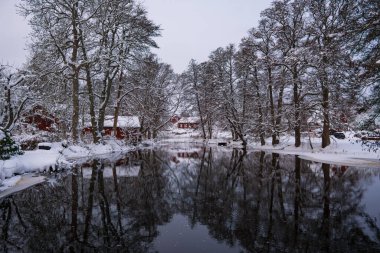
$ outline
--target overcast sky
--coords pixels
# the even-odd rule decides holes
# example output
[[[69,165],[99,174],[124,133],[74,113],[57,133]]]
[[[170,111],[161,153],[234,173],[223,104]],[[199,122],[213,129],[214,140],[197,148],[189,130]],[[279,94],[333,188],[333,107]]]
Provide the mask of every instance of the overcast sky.
[[[195,59],[199,62],[206,60],[210,52],[221,46],[223,47],[231,43],[238,44],[250,28],[257,26],[261,11],[270,6],[271,0],[141,0],[148,10],[148,16],[157,24],[161,26],[163,36],[157,39],[160,49],[154,51],[162,61],[171,64],[176,72],[179,73],[185,70],[191,58]],[[15,4],[21,2],[18,0],[0,0],[0,62],[20,66],[25,62],[27,53],[26,48],[27,37],[30,30],[25,19],[16,13]]]

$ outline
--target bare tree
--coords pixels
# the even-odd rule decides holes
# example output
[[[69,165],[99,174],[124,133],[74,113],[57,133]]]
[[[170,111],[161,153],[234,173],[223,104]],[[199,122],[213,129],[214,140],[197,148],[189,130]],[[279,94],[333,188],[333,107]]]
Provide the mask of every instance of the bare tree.
[[[118,90],[115,86],[115,80],[119,80],[118,85],[122,85],[120,76],[125,72],[133,57],[138,57],[141,52],[147,52],[151,46],[156,47],[153,37],[159,36],[159,27],[155,25],[148,19],[144,8],[132,0],[125,1],[119,0],[106,1],[62,0],[47,1],[23,0],[23,4],[20,8],[25,16],[31,16],[30,23],[33,29],[34,40],[32,44],[33,53],[38,54],[44,49],[47,55],[44,59],[56,59],[54,71],[61,71],[71,83],[70,89],[72,101],[71,136],[73,141],[77,143],[79,136],[79,125],[80,107],[89,109],[81,113],[90,115],[93,140],[96,142],[100,140],[103,128],[105,115],[109,110],[110,100]],[[51,72],[47,69],[37,68],[46,75],[57,75],[57,72]]]
[[[126,78],[127,82],[131,84],[132,90],[126,95],[127,103],[124,110],[129,114],[139,115],[141,123],[141,132],[147,135],[148,138],[156,138],[158,133],[170,120],[172,115],[174,115],[179,105],[180,97],[180,91],[176,87],[176,80],[177,78],[170,66],[159,62],[155,55],[149,54],[132,69],[130,71]]]
[[[5,131],[10,131],[14,128],[16,123],[19,119],[22,111],[25,107],[28,100],[30,100],[30,95],[28,91],[28,87],[26,86],[25,75],[22,71],[14,71],[11,67],[4,65],[0,65],[0,91],[1,89],[0,98],[0,130]]]
[[[293,125],[295,138],[295,146],[298,147],[301,145],[301,125],[302,103],[305,93],[306,88],[302,80],[307,71],[307,54],[305,44],[307,40],[305,31],[306,25],[305,19],[306,13],[306,8],[305,1],[301,0],[292,1],[286,0],[284,1],[277,1],[273,2],[272,7],[264,11],[263,13],[265,17],[275,22],[277,42],[280,51],[282,51],[282,60],[278,61],[277,64],[286,67],[292,77],[293,93],[293,107],[294,121]]]

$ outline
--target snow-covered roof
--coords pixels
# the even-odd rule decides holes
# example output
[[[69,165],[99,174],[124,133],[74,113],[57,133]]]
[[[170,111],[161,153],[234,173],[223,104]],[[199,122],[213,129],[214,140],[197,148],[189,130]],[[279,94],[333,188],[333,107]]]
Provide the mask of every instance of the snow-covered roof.
[[[117,127],[126,128],[140,128],[140,122],[138,116],[118,116],[118,120]],[[114,120],[114,116],[106,116],[105,119],[104,123],[104,127],[113,127]]]
[[[198,117],[183,117],[177,122],[180,123],[198,123],[200,122],[200,118]]]

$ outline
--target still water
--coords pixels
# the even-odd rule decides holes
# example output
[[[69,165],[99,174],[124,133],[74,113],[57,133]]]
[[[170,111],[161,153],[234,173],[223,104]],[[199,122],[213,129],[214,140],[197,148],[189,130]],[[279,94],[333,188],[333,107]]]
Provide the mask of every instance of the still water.
[[[380,252],[380,169],[346,167],[307,161],[292,155],[282,155],[259,152],[245,153],[241,151],[191,146],[169,146],[154,150],[143,150],[130,153],[120,158],[95,159],[76,166],[68,173],[52,174],[47,182],[33,187],[0,200],[0,252],[221,252]]]

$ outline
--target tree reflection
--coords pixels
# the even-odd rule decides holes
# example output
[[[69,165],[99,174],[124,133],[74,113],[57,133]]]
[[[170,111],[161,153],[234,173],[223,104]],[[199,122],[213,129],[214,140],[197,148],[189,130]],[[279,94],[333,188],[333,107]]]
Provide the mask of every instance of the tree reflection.
[[[172,210],[166,200],[166,180],[163,174],[164,170],[155,151],[143,152],[142,158],[137,153],[127,156],[123,164],[115,164],[118,162],[103,160],[95,160],[88,164],[73,169],[72,173],[63,179],[60,186],[40,185],[17,194],[1,201],[1,212],[3,216],[1,223],[2,230],[1,245],[4,252],[20,249],[27,252],[76,252],[97,250],[113,252],[146,252],[151,250],[151,245],[157,234],[157,226],[166,223],[172,215]],[[125,176],[119,177],[115,170],[125,167],[142,165],[138,176]],[[84,177],[85,170],[91,170],[89,178]],[[19,217],[14,212],[15,206],[19,206]],[[107,171],[112,171],[110,176]]]
[[[180,156],[173,158],[173,153],[163,150],[146,150],[131,153],[121,159],[98,159],[74,168],[66,177],[61,177],[57,186],[42,184],[11,196],[0,201],[1,251],[6,252],[22,251],[27,252],[85,252],[89,251],[128,252],[155,252],[154,242],[159,234],[159,226],[164,225],[177,213],[187,216],[192,229],[197,229],[196,223],[207,226],[211,238],[239,248],[244,252],[331,252],[362,251],[371,252],[379,250],[380,231],[376,221],[366,212],[362,202],[366,183],[380,173],[372,170],[361,170],[305,161],[296,156],[272,154],[261,152],[247,153],[241,150],[223,151],[208,147],[199,149],[196,156]]]
[[[302,160],[297,156],[293,157],[289,156],[282,157],[277,154],[268,155],[262,152],[246,155],[233,151],[230,156],[213,155],[212,163],[205,163],[214,151],[210,150],[200,160],[198,173],[193,174],[193,180],[188,180],[182,185],[183,189],[182,199],[186,199],[185,204],[179,211],[186,215],[192,210],[191,218],[192,224],[197,222],[207,226],[212,236],[218,240],[222,240],[231,245],[238,244],[248,252],[306,251],[315,252],[344,252],[348,250],[374,250],[379,249],[379,238],[371,239],[367,237],[367,247],[360,243],[369,228],[373,227],[376,223],[372,221],[365,224],[352,218],[363,216],[363,210],[360,205],[362,198],[363,190],[355,169],[343,176],[331,176],[332,170],[328,164],[318,164]],[[347,238],[352,238],[353,231],[362,238],[358,241],[353,240],[348,245]],[[340,212],[346,210],[345,214]]]

